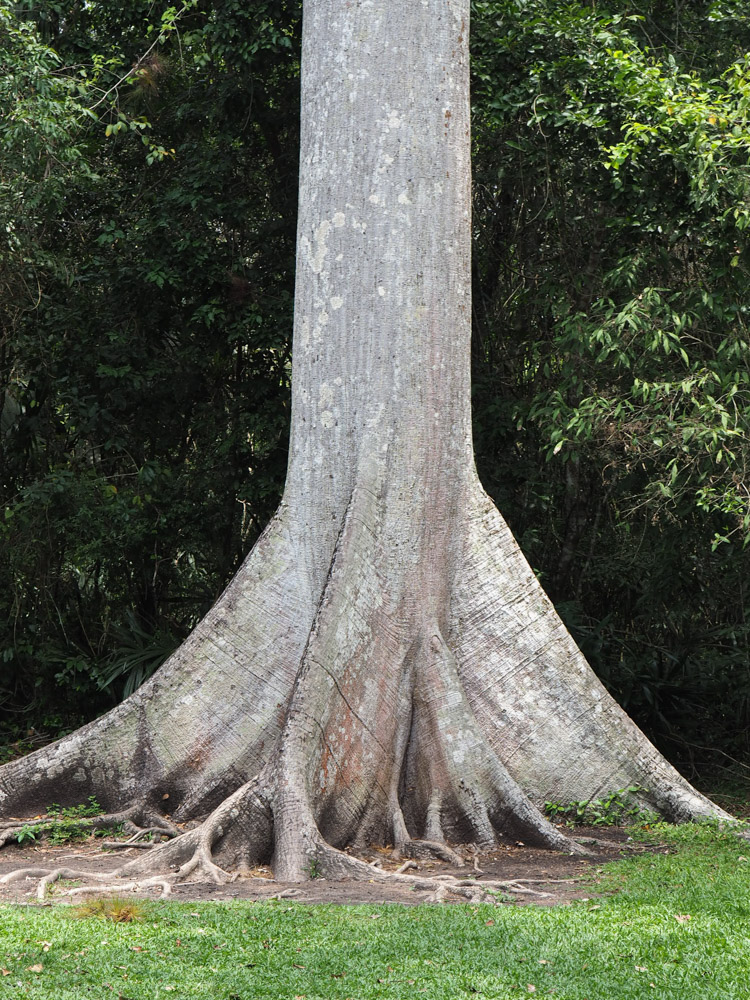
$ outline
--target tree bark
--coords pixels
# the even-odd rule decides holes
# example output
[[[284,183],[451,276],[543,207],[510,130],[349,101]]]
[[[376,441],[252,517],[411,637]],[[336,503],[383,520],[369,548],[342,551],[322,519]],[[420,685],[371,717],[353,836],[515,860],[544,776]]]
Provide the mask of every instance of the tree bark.
[[[231,868],[273,858],[277,877],[301,880],[312,864],[324,874],[349,871],[342,848],[377,841],[405,850],[419,837],[438,849],[448,841],[491,844],[504,835],[557,848],[570,845],[536,808],[545,800],[578,801],[637,784],[643,801],[671,819],[726,815],[682,780],[610,698],[577,650],[475,475],[470,423],[470,178],[468,0],[306,0],[304,9],[300,189],[293,367],[293,410],[287,485],[277,513],[218,603],[156,676],[114,711],[63,740],[0,770],[0,808],[5,818],[43,809],[50,801],[76,803],[93,793],[108,810],[130,809],[137,822],[207,820],[152,855],[149,865],[215,858]]]

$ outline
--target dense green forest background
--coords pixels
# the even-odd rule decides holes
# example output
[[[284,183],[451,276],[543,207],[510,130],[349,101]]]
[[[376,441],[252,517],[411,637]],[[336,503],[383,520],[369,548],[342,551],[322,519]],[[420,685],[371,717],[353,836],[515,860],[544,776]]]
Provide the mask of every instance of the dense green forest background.
[[[27,748],[109,708],[150,674],[209,608],[257,537],[280,497],[286,466],[297,180],[300,1],[294,0],[189,0],[180,8],[149,0],[104,4],[91,0],[0,2],[0,741]],[[750,269],[750,19],[741,0],[637,0],[600,4],[549,0],[479,0],[472,4],[474,201],[474,416],[478,470],[557,607],[598,674],[645,731],[691,778],[750,769],[750,623],[745,602],[750,533],[748,276]]]

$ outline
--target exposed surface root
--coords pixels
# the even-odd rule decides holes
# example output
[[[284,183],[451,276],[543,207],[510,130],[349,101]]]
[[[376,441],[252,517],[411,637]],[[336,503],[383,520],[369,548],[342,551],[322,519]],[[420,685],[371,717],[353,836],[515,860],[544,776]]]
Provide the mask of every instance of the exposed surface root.
[[[413,859],[422,859],[435,857],[457,867],[464,867],[464,858],[443,842],[439,842],[420,839],[410,839],[404,843],[399,851],[394,851],[394,857],[402,856]]]
[[[67,868],[48,869],[28,868],[12,872],[0,879],[0,884],[6,884],[24,879],[38,878],[36,893],[38,901],[44,901],[54,883],[62,879],[75,881],[92,880],[106,884],[98,886],[85,886],[70,888],[64,891],[62,895],[73,896],[87,894],[110,894],[114,891],[141,890],[156,887],[161,888],[163,897],[171,893],[171,878],[166,876],[157,876],[137,881],[112,883],[117,873],[98,874]]]
[[[162,831],[156,827],[140,829],[126,841],[102,841],[101,845],[103,849],[120,849],[129,850],[134,848],[139,849],[150,849],[160,842],[160,835]],[[155,839],[144,843],[143,838],[150,835]]]
[[[411,869],[417,867],[416,863],[412,860],[407,860],[396,870],[395,874],[402,874]],[[373,867],[380,867],[380,865],[373,864]]]
[[[551,894],[524,886],[514,880],[506,880],[488,881],[480,883],[473,880],[465,880],[453,879],[447,876],[443,878],[420,880],[426,884],[420,887],[427,888],[427,881],[435,884],[434,890],[427,902],[444,902],[450,893],[463,897],[472,903],[493,902],[500,902],[504,893],[533,895],[540,898],[551,898]]]
[[[431,893],[428,902],[442,902],[452,895],[464,898],[473,903],[484,902],[498,902],[498,896],[504,893],[523,894],[546,898],[551,894],[521,884],[522,880],[484,880],[480,882],[472,878],[461,878],[450,875],[435,875],[425,876],[408,874],[409,869],[415,866],[414,860],[409,860],[395,872],[387,872],[328,845],[321,838],[317,838],[314,857],[315,872],[321,878],[351,879],[357,881],[397,882],[416,891],[427,891]]]
[[[278,794],[279,773],[274,762],[224,800],[200,825],[157,845],[107,875],[90,874],[69,868],[20,870],[1,880],[8,882],[23,878],[38,878],[37,897],[43,900],[53,884],[61,879],[85,880],[88,884],[66,889],[59,894],[73,896],[159,889],[164,897],[175,885],[189,880],[224,885],[274,854],[274,868],[279,881],[293,882],[314,879],[396,882],[415,891],[430,892],[430,901],[440,901],[452,896],[475,902],[496,900],[498,893],[521,893],[543,897],[548,894],[511,880],[478,882],[476,878],[411,874],[415,859],[438,858],[458,868],[463,867],[467,850],[473,858],[475,872],[480,875],[477,844],[465,845],[461,853],[444,842],[441,820],[441,797],[433,790],[424,829],[437,839],[419,839],[406,834],[395,853],[409,859],[396,873],[381,870],[328,843],[320,831],[311,804],[293,780]],[[125,811],[87,820],[85,826],[119,827],[133,833],[129,839],[116,845],[125,849],[141,846],[146,833],[173,833],[174,827],[161,817],[156,825],[139,827],[136,822],[154,818],[138,806]],[[545,841],[548,827],[553,831],[555,843],[570,853],[588,853],[553,829],[537,813]],[[532,805],[522,801],[529,822],[534,819]],[[482,810],[481,788],[477,789],[474,809]]]
[[[65,894],[71,897],[90,894],[110,895],[114,892],[121,892],[130,891],[137,892],[157,888],[161,889],[161,899],[170,896],[173,882],[167,877],[155,876],[151,878],[128,882],[127,881],[114,885],[110,883],[99,886],[85,886],[68,890]]]
[[[78,898],[83,896],[159,891],[162,897],[170,895],[174,886],[188,882],[210,882],[222,886],[238,877],[217,865],[211,851],[220,836],[215,816],[200,826],[171,841],[154,847],[148,854],[118,868],[112,872],[101,874],[65,867],[51,869],[35,867],[14,871],[0,879],[0,885],[27,879],[37,879],[36,896],[39,901],[47,899],[54,885],[62,880],[72,880],[79,884],[56,888],[55,897]],[[482,879],[445,874],[418,874],[416,861],[409,857],[396,871],[384,871],[377,862],[369,863],[331,846],[313,826],[307,830],[307,877],[331,880],[348,880],[395,884],[416,892],[429,893],[427,901],[436,903],[456,899],[474,903],[485,902],[498,903],[507,894],[549,898],[551,894],[534,887],[535,883],[545,884],[550,880],[518,879]],[[450,863],[461,855],[446,846],[413,841],[421,855],[432,858],[437,847]],[[284,888],[272,898],[289,898],[299,892],[292,888]]]
[[[249,868],[256,859],[255,853],[269,854],[271,842],[271,820],[266,803],[259,792],[260,776],[239,788],[220,805],[200,825],[168,842],[157,845],[150,851],[124,865],[113,874],[118,878],[134,878],[139,883],[145,877],[170,873],[167,877],[171,884],[184,881],[190,877],[223,885],[236,879],[240,871],[230,872],[216,862],[225,855],[233,868]],[[241,843],[230,851],[233,840]]]
[[[235,880],[238,876],[227,872],[215,863],[212,858],[210,848],[207,844],[201,842],[192,859],[178,870],[177,877],[180,881],[185,881],[190,875],[201,875],[218,886]]]
[[[67,896],[118,891],[139,891],[160,888],[163,896],[170,894],[172,885],[184,881],[191,876],[220,885],[233,881],[237,876],[222,869],[215,861],[212,854],[213,845],[225,835],[230,824],[238,819],[239,805],[251,796],[256,783],[250,782],[228,798],[201,825],[186,833],[180,834],[171,824],[163,823],[147,828],[137,828],[130,817],[138,812],[136,808],[112,816],[92,818],[91,823],[104,819],[108,826],[121,826],[129,832],[135,826],[135,832],[128,842],[123,842],[122,847],[138,846],[138,840],[148,832],[173,832],[179,834],[166,843],[155,845],[148,855],[127,863],[113,872],[101,875],[62,868],[51,870],[35,868],[22,869],[0,878],[0,885],[24,878],[38,877],[37,897],[42,900],[52,884],[62,878],[105,883],[98,886],[87,886],[66,890]]]
[[[394,872],[385,872],[326,845],[327,862],[326,868],[346,871],[345,877],[385,882],[396,881],[417,891],[430,891],[428,902],[443,902],[452,894],[464,898],[473,903],[484,902],[498,902],[498,896],[504,893],[533,895],[542,898],[549,898],[550,894],[540,890],[531,888],[528,884],[531,880],[520,879],[479,881],[473,878],[461,878],[451,875],[432,875],[428,876],[408,874],[409,870],[416,866],[414,860],[408,860]]]

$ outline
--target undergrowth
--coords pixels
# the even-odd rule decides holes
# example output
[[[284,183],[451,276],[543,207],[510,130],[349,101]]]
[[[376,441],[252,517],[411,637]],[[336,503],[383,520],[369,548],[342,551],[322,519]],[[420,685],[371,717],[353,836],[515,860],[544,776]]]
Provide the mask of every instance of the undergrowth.
[[[87,802],[73,806],[63,807],[55,803],[47,807],[47,816],[34,823],[24,825],[17,835],[17,843],[35,842],[42,836],[46,837],[51,845],[58,846],[86,839],[91,832],[91,823],[87,821],[101,814],[102,808],[94,796],[89,796]]]
[[[623,826],[638,823],[648,823],[656,819],[656,814],[643,809],[635,796],[645,791],[641,786],[635,785],[613,791],[602,799],[592,799],[563,803],[551,801],[543,803],[546,816],[556,822],[562,821],[569,826]]]

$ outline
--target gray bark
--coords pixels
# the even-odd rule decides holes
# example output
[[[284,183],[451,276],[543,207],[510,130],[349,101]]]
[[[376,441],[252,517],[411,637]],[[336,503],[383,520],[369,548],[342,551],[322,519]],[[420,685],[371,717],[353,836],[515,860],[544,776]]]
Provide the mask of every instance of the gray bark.
[[[406,849],[413,838],[491,843],[503,834],[560,848],[567,843],[531,802],[581,800],[638,783],[648,804],[674,819],[724,814],[682,780],[610,698],[577,650],[475,475],[471,439],[469,367],[470,311],[469,0],[305,0],[303,35],[302,134],[290,456],[286,492],[276,516],[217,605],[155,677],[113,712],[64,740],[0,770],[0,809],[5,817],[94,794],[111,810],[132,803],[180,821],[213,815],[202,827],[164,848],[159,857],[181,863],[193,852],[243,866],[274,853],[277,875],[301,879],[312,858],[334,873],[347,867],[334,849],[375,840]]]

